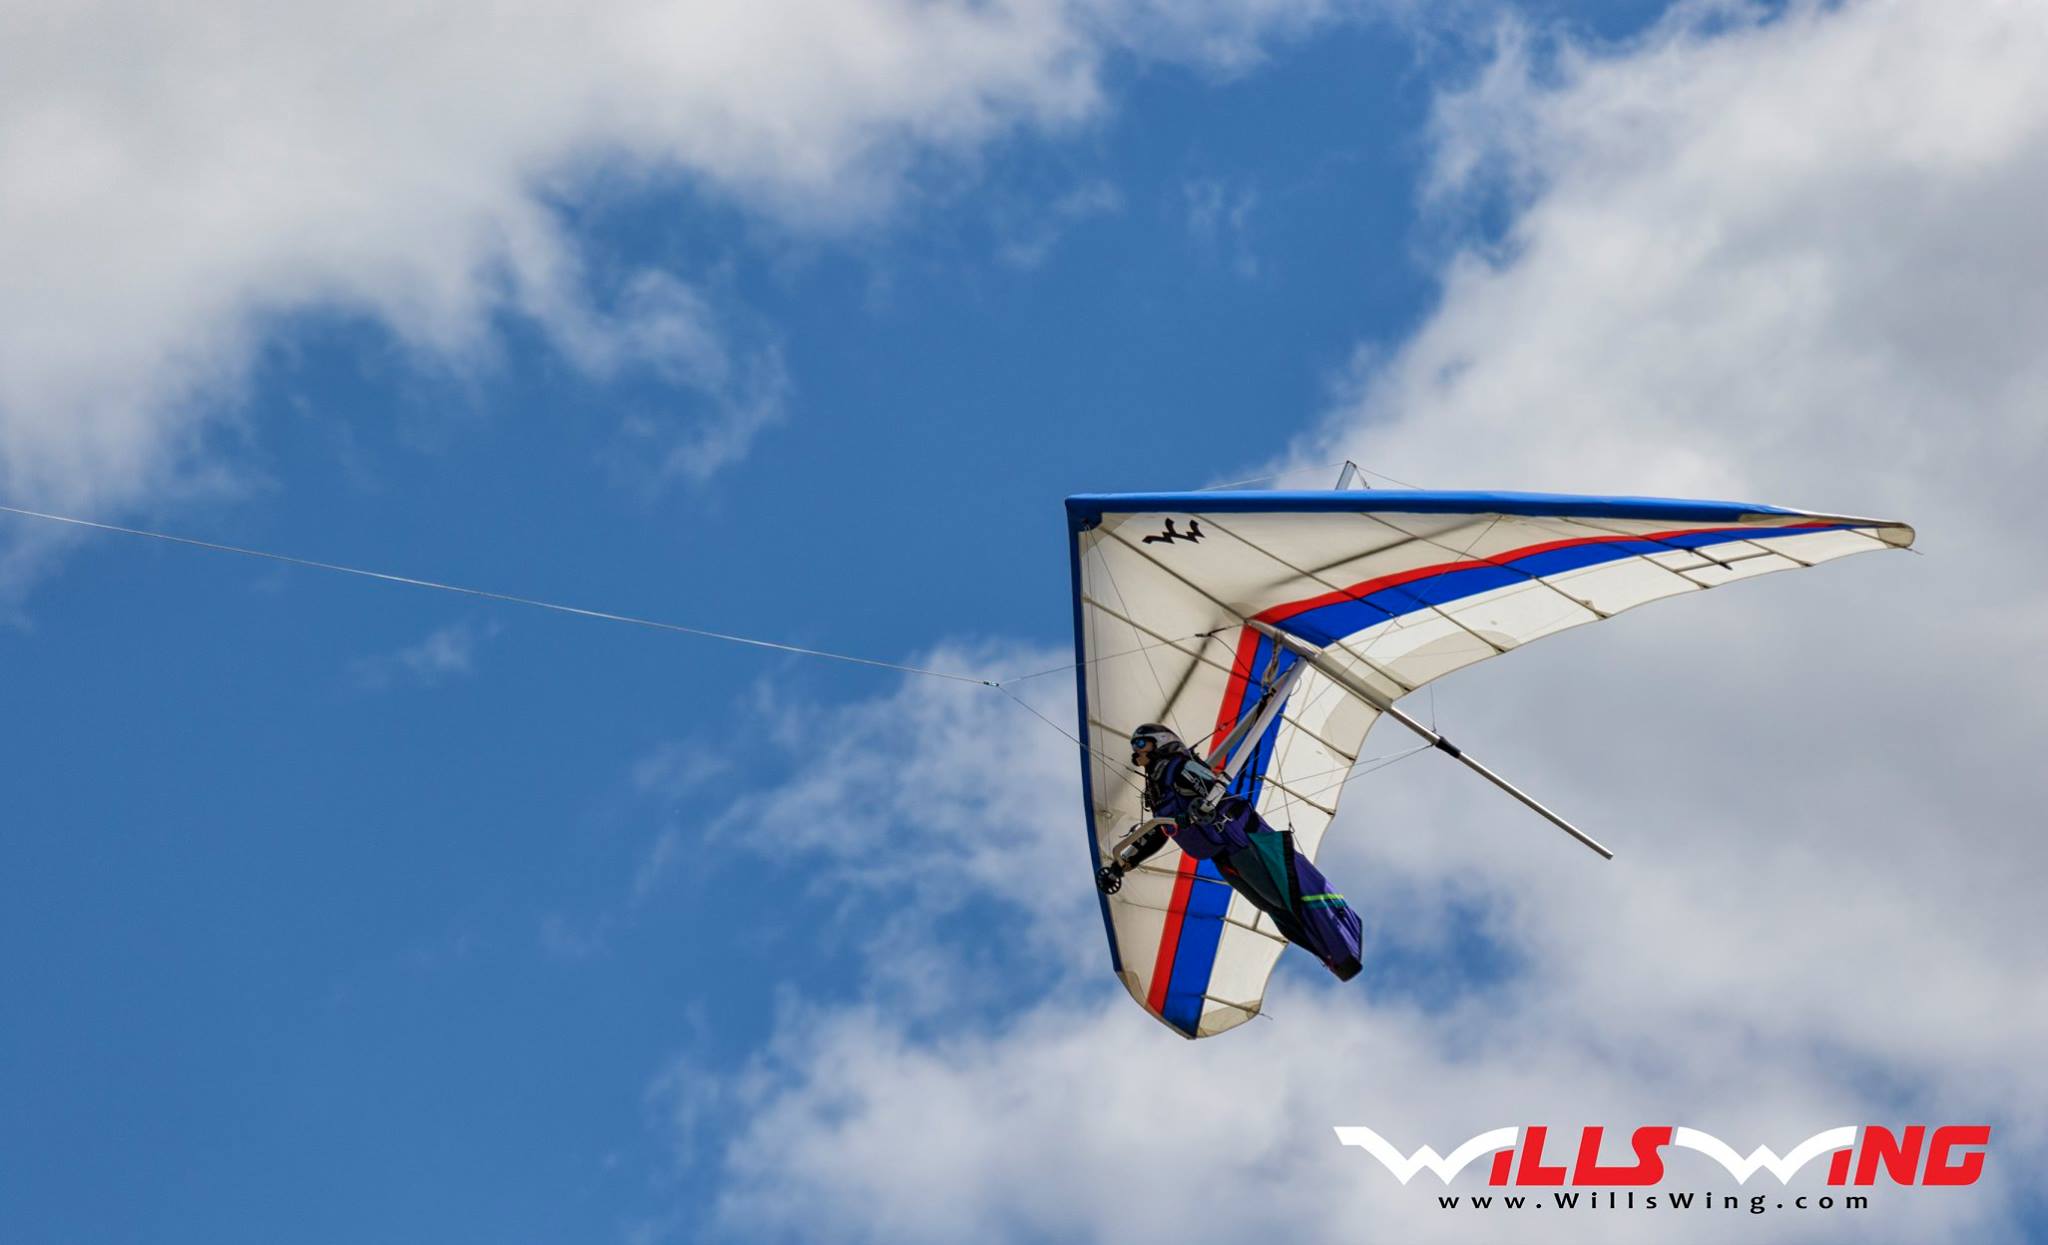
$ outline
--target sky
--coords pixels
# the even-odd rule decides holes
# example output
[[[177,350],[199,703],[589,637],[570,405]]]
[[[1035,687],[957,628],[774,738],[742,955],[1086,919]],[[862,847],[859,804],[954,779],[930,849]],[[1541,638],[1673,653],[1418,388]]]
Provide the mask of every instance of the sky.
[[[2048,454],[2048,250],[2036,217],[2048,180],[2048,14],[2026,2],[1408,4],[1407,0],[1037,0],[582,6],[160,6],[106,2],[0,8],[0,503],[950,672],[1022,677],[1072,660],[1063,495],[1190,488],[1247,477],[1327,488],[1344,458],[1415,485],[1731,497],[1911,521],[1922,553],[1859,558],[1633,614],[1443,680],[1425,706],[1454,735],[1619,850],[1605,866],[1440,757],[1415,757],[1352,784],[1320,861],[1366,916],[1368,969],[1345,987],[1290,952],[1255,1023],[1190,1044],[1143,1016],[1110,974],[1082,854],[1074,744],[992,690],[0,515],[0,1232],[13,1242],[518,1242],[1218,1240],[1284,1223],[1303,1240],[1640,1239],[1642,1219],[1467,1223],[1333,1140],[1340,1123],[1443,1149],[1498,1125],[1680,1124],[1780,1149],[1836,1123],[1992,1123],[1979,1185],[1886,1191],[1869,1216],[1656,1221],[1670,1239],[1998,1241],[2046,1238],[2048,940],[2040,932],[2045,542],[2028,520]],[[1071,678],[1015,683],[1031,710],[1070,721]]]

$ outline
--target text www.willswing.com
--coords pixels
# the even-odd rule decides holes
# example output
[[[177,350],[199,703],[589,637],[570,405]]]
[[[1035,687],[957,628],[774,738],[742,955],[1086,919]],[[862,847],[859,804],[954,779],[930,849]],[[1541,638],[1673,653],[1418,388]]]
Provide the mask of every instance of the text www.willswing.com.
[[[1572,1191],[1534,1197],[1526,1195],[1439,1195],[1439,1208],[1481,1210],[1561,1209],[1566,1210],[1606,1210],[1743,1211],[1756,1216],[1775,1211],[1828,1211],[1868,1209],[1869,1198],[1862,1195],[1738,1195],[1687,1192],[1656,1194]]]

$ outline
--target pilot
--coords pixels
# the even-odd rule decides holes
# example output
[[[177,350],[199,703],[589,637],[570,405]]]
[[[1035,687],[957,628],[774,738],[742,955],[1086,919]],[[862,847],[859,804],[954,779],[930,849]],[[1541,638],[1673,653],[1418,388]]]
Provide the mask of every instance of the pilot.
[[[1360,971],[1362,922],[1316,868],[1294,845],[1292,832],[1271,828],[1244,797],[1228,793],[1229,782],[1195,755],[1170,727],[1149,723],[1132,731],[1131,763],[1146,779],[1144,803],[1151,817],[1162,822],[1124,848],[1118,857],[1098,870],[1097,885],[1106,895],[1120,890],[1125,874],[1162,849],[1170,837],[1190,858],[1211,861],[1231,887],[1272,919],[1281,935],[1317,956],[1340,980],[1348,980]]]

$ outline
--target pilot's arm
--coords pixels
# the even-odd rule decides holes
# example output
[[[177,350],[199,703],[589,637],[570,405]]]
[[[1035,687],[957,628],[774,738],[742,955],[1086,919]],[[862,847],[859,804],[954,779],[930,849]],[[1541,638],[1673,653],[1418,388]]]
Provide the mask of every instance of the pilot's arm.
[[[1153,827],[1118,851],[1111,862],[1102,866],[1097,873],[1098,889],[1108,895],[1121,889],[1123,875],[1165,847],[1168,837],[1165,823]]]

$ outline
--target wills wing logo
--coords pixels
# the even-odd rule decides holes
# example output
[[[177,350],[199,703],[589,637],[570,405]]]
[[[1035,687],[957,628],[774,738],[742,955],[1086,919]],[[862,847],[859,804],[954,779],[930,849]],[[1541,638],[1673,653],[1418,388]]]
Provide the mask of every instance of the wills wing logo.
[[[1545,1163],[1550,1130],[1546,1126],[1502,1127],[1478,1134],[1443,1156],[1427,1144],[1406,1155],[1370,1127],[1336,1126],[1339,1143],[1364,1150],[1404,1185],[1425,1168],[1446,1184],[1480,1156],[1491,1154],[1488,1185],[1636,1187],[1654,1185],[1666,1179],[1663,1152],[1667,1147],[1696,1151],[1715,1162],[1742,1184],[1764,1169],[1786,1185],[1803,1166],[1829,1154],[1827,1184],[1868,1186],[1876,1183],[1880,1169],[1891,1184],[1941,1186],[1974,1184],[1981,1174],[1990,1132],[1989,1125],[1949,1125],[1930,1128],[1916,1123],[1897,1132],[1882,1126],[1839,1126],[1807,1137],[1781,1156],[1769,1146],[1756,1146],[1746,1157],[1714,1135],[1690,1128],[1668,1126],[1638,1127],[1629,1136],[1634,1163],[1604,1166],[1599,1160],[1604,1128],[1583,1127],[1571,1162]]]
[[[1176,520],[1168,517],[1164,522],[1164,530],[1160,533],[1143,537],[1143,543],[1171,543],[1184,540],[1190,543],[1197,543],[1204,537],[1199,525],[1199,520],[1189,519],[1189,532],[1183,533],[1176,531]]]

